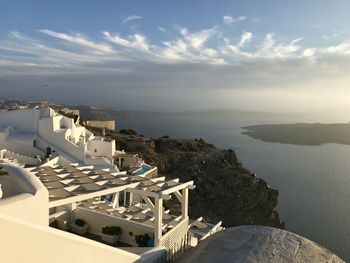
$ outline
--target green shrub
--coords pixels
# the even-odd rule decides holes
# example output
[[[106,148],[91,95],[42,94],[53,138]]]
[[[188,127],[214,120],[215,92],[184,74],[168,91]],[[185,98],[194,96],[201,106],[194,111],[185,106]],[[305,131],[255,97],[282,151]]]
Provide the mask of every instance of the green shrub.
[[[82,227],[87,223],[82,219],[76,219],[75,221],[75,225]]]
[[[118,226],[107,226],[102,228],[102,233],[109,235],[114,235],[116,236],[121,234],[122,232],[121,228]]]

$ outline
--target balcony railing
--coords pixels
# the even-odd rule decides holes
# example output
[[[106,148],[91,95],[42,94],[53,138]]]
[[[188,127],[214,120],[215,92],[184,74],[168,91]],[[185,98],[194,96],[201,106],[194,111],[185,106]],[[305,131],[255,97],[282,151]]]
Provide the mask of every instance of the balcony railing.
[[[172,262],[176,260],[178,258],[184,253],[188,246],[189,242],[188,230],[189,220],[190,219],[186,218],[163,236],[162,236],[160,244],[164,247],[166,248],[167,252],[166,258],[167,262]]]

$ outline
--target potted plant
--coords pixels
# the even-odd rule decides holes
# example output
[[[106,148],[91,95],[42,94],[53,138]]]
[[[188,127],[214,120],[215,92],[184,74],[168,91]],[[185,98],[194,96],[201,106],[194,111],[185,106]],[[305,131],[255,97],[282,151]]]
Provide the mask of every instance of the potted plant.
[[[122,232],[121,228],[118,226],[107,226],[102,228],[101,239],[106,242],[112,244],[114,244],[119,241],[120,237],[120,236]]]
[[[56,221],[57,226],[59,229],[67,231],[69,228],[69,224],[67,219],[63,218],[57,218]]]
[[[84,220],[80,219],[76,219],[71,225],[71,230],[75,233],[81,235],[85,234],[86,233],[88,229],[88,225]]]

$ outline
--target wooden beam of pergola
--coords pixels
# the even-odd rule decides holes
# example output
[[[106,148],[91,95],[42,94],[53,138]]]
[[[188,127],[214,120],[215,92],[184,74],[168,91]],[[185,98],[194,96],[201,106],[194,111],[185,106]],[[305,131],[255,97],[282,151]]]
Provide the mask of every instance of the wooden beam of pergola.
[[[81,194],[64,198],[58,200],[52,201],[49,202],[49,208],[55,207],[82,201],[96,197],[100,197],[99,196],[111,194],[125,190],[131,187],[138,187],[136,186],[140,184],[140,182],[136,182],[132,183],[120,186],[114,187],[109,188],[97,191],[86,193]]]
[[[159,192],[163,195],[168,195],[180,190],[187,188],[189,188],[194,185],[194,181],[188,181],[188,182],[177,185],[161,191]]]
[[[161,198],[167,200],[171,199],[171,194],[179,191],[186,188],[192,189],[194,188],[194,184],[193,180],[188,182],[184,183],[173,186],[163,190],[155,191],[150,191],[148,190],[149,186],[139,188],[130,188],[126,190],[128,191],[135,194],[144,195],[155,198]],[[161,184],[166,183],[164,182],[160,182]],[[157,187],[157,184],[152,185]]]
[[[138,188],[128,188],[127,191],[132,193],[134,194],[138,194],[142,196],[146,196],[154,198],[159,198],[167,200],[171,199],[171,196],[169,195],[163,195],[158,192],[147,191],[147,187],[141,187],[140,189]]]

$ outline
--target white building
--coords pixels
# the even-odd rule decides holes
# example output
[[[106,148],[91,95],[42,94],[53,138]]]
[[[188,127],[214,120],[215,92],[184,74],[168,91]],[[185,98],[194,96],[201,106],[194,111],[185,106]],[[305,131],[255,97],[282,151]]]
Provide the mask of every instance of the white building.
[[[189,190],[194,188],[193,181],[180,183],[178,179],[167,180],[163,177],[157,177],[157,169],[140,161],[138,157],[115,150],[115,141],[95,136],[71,119],[55,113],[51,108],[22,110],[0,113],[0,173],[0,250],[1,262],[126,262],[165,262],[173,259],[176,254],[184,250],[189,246],[193,246],[213,233],[222,230],[221,222],[215,225],[204,223],[201,217],[192,221],[188,215],[188,206]],[[171,199],[177,201],[181,207],[180,211],[173,211],[163,204]],[[105,227],[112,227],[122,230],[118,236],[109,235]],[[129,171],[122,171],[113,163],[115,158],[120,166],[121,158]],[[41,162],[38,156],[47,161]]]
[[[0,148],[23,155],[34,158],[35,156],[39,156],[43,159],[59,156],[68,163],[77,162],[82,164],[99,166],[104,167],[114,167],[113,159],[116,152],[115,147],[115,141],[100,137],[97,137],[80,125],[72,119],[56,113],[51,108],[41,108],[39,109],[31,109],[2,112],[0,114]]]
[[[116,130],[116,127],[115,120],[86,120],[86,125],[89,126],[97,128],[104,129],[112,130],[112,131]]]

